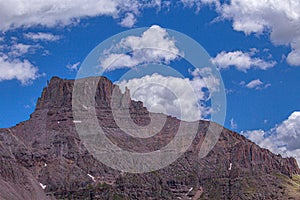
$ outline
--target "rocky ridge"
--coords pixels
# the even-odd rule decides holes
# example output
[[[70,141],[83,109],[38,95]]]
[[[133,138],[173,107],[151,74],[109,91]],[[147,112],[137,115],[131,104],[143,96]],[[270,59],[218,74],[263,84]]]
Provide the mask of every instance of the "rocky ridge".
[[[224,128],[217,143],[207,156],[201,159],[198,155],[210,122],[204,121],[197,122],[199,125],[198,132],[192,145],[178,160],[169,166],[157,171],[141,174],[124,173],[107,167],[92,156],[83,144],[75,128],[75,122],[72,110],[72,95],[74,84],[74,80],[64,80],[57,77],[53,77],[38,100],[36,108],[29,120],[7,129],[0,129],[0,185],[3,189],[0,193],[1,199],[176,199],[296,199],[300,197],[299,180],[300,171],[295,158],[284,158],[258,146],[241,135]],[[110,139],[121,148],[131,151],[146,152],[157,150],[166,145],[174,137],[180,123],[178,119],[169,116],[163,128],[157,135],[147,139],[135,138],[126,134],[119,129],[113,117],[110,104],[113,91],[117,86],[105,77],[100,77],[95,96],[95,108],[99,122]],[[128,90],[123,94],[119,91],[120,99],[130,102],[130,116],[137,125],[144,126],[150,122],[149,113],[142,103],[130,100],[130,95]]]

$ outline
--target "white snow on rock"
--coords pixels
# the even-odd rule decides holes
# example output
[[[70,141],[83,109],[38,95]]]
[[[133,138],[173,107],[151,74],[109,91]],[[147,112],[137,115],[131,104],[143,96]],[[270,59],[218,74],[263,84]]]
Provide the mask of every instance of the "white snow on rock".
[[[81,106],[86,110],[88,110],[88,107],[84,105]]]
[[[228,170],[231,171],[232,169],[232,164],[231,162]]]
[[[193,190],[193,186],[192,188],[190,188],[186,194],[186,196]]]
[[[43,190],[45,190],[47,186],[42,184],[43,183],[39,183]]]
[[[86,174],[95,182],[96,182],[95,177],[89,174]]]

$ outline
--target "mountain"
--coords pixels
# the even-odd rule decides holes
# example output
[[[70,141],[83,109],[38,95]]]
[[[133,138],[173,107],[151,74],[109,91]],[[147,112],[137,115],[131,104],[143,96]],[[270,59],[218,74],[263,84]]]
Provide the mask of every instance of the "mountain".
[[[0,129],[0,199],[8,200],[15,199],[135,199],[300,199],[300,170],[294,158],[284,158],[260,147],[243,136],[224,128],[215,146],[204,158],[199,158],[199,152],[204,144],[204,139],[212,122],[204,121],[192,122],[197,124],[198,130],[194,140],[186,152],[170,165],[159,170],[140,174],[127,173],[110,168],[97,160],[84,144],[76,130],[76,121],[73,116],[72,103],[72,95],[74,87],[74,80],[65,80],[54,76],[43,90],[41,97],[38,99],[35,111],[31,114],[29,120],[7,129]],[[156,151],[165,146],[174,138],[181,122],[185,123],[173,117],[149,113],[142,103],[131,100],[128,89],[123,95],[118,87],[105,77],[92,77],[96,89],[94,103],[98,122],[110,140],[121,148],[129,151],[144,152]],[[120,102],[128,102],[130,115],[133,121],[140,126],[145,126],[151,122],[150,116],[165,117],[167,122],[157,135],[150,138],[135,138],[125,133],[119,128],[112,111],[111,102],[113,91],[117,91]],[[86,82],[90,79],[81,79],[78,87],[85,94],[89,93],[90,87]],[[90,116],[84,116],[88,120]],[[221,127],[215,123],[214,126]]]

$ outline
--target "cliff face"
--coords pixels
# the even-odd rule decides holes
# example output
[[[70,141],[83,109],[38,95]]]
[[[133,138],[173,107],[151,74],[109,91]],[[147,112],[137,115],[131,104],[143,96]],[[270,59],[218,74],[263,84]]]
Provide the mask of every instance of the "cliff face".
[[[36,109],[28,121],[23,122],[12,128],[0,130],[0,186],[5,189],[0,192],[1,199],[40,199],[53,198],[62,199],[66,198],[77,199],[173,199],[177,198],[186,199],[279,199],[298,198],[300,193],[297,187],[298,176],[300,171],[294,158],[284,158],[258,146],[239,134],[223,129],[218,142],[207,156],[200,159],[198,154],[209,125],[208,121],[199,121],[198,133],[192,145],[178,160],[169,166],[154,172],[139,174],[130,174],[111,169],[97,160],[91,155],[83,144],[75,129],[75,123],[72,110],[72,96],[74,81],[53,77],[43,92],[37,103]],[[101,77],[98,83],[95,98],[95,105],[98,121],[109,138],[120,147],[129,151],[146,152],[155,151],[168,144],[173,138],[178,128],[180,120],[168,116],[165,125],[157,135],[147,139],[135,138],[121,131],[113,117],[110,105],[113,90],[119,91],[120,99],[130,102],[130,116],[136,124],[144,126],[150,123],[149,113],[142,103],[130,100],[128,90],[124,95],[107,78]]]
[[[48,199],[45,194],[42,188],[37,180],[33,175],[30,170],[26,169],[24,165],[28,165],[31,161],[31,156],[34,156],[27,147],[17,138],[13,135],[9,129],[0,130],[0,186],[1,189],[0,194],[0,199],[8,199],[12,200],[27,199],[42,199],[40,200]],[[20,162],[19,158],[25,156],[25,157],[29,156],[24,164]]]

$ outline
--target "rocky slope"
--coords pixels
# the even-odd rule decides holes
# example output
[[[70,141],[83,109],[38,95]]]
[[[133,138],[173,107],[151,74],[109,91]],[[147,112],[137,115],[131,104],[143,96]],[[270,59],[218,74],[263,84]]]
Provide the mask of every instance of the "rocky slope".
[[[75,129],[75,123],[72,110],[72,95],[74,84],[74,80],[64,80],[57,77],[53,77],[38,100],[36,108],[28,120],[8,129],[0,129],[0,188],[0,199],[177,199],[300,199],[300,171],[295,158],[284,158],[258,146],[244,137],[227,129],[223,130],[217,143],[209,154],[201,160],[198,155],[209,125],[208,121],[199,121],[198,132],[192,145],[178,160],[169,166],[157,171],[141,174],[124,173],[107,167],[92,156],[85,147]],[[107,78],[102,77],[97,85],[95,104],[97,119],[108,137],[120,147],[129,151],[146,152],[155,151],[166,145],[174,136],[180,123],[178,119],[168,117],[165,125],[157,135],[147,139],[135,138],[126,134],[119,129],[113,117],[110,105],[112,93],[117,86],[113,85]],[[130,101],[130,116],[137,125],[144,126],[150,122],[149,113],[142,103],[129,100],[129,90],[124,94],[119,94],[121,100]],[[82,79],[84,92],[86,87]]]

